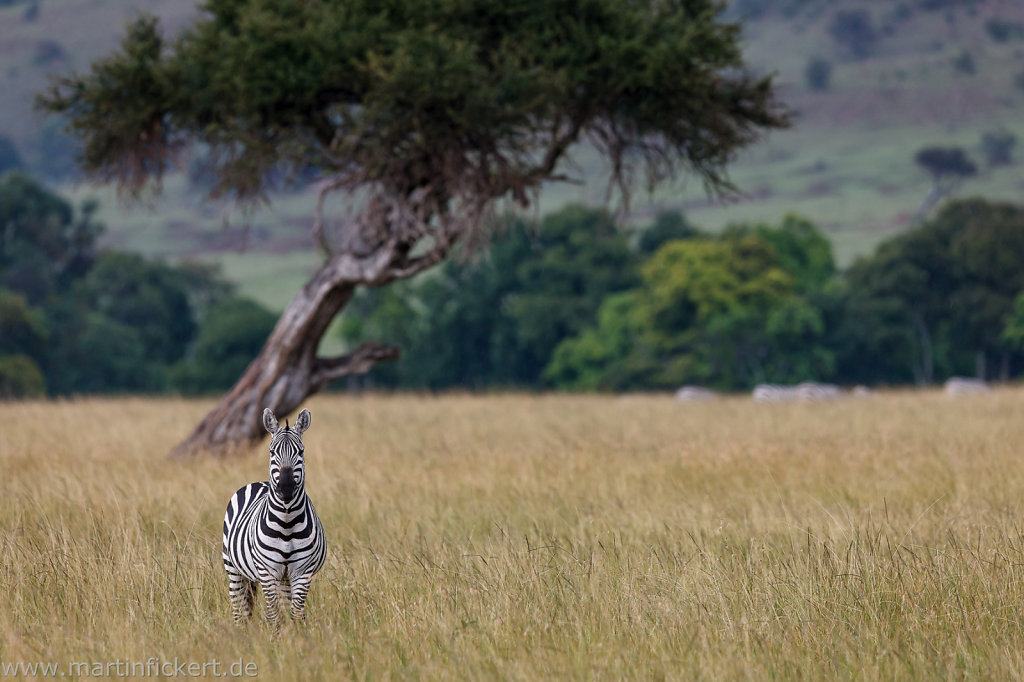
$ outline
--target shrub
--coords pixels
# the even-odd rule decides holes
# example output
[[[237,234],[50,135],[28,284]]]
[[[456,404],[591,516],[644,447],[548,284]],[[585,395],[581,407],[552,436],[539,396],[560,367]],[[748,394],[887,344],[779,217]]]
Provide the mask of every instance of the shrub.
[[[807,63],[805,70],[805,79],[807,86],[810,90],[819,92],[828,90],[830,86],[832,67],[831,63],[826,59],[819,57],[813,57]]]
[[[992,39],[997,42],[1004,43],[1012,39],[1019,39],[1024,37],[1024,24],[1017,22],[1006,20],[999,17],[992,17],[985,22],[985,30]]]
[[[25,355],[12,355],[10,356],[0,357],[0,399],[39,397],[45,394],[46,387],[42,372],[33,360]]]
[[[955,70],[966,75],[973,75],[976,71],[976,65],[972,54],[966,50],[961,50],[954,58],[952,63]]]
[[[867,57],[874,51],[877,40],[877,33],[869,13],[864,10],[841,10],[835,14],[829,28],[829,32],[835,40],[849,50],[858,59]]]
[[[276,322],[277,316],[256,302],[243,298],[231,297],[210,308],[200,328],[190,359],[177,365],[171,372],[171,384],[178,390],[187,394],[193,394],[219,391],[229,388],[237,380],[260,351]]]
[[[1017,141],[1016,135],[1005,129],[1001,129],[983,133],[981,140],[981,149],[989,166],[1006,165],[1012,163],[1013,150]]]

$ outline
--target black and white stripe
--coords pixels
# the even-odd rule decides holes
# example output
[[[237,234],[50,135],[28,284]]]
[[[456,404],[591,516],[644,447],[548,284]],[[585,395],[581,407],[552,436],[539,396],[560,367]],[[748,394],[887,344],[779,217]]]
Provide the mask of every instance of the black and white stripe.
[[[752,391],[752,397],[755,402],[766,403],[771,403],[793,401],[818,401],[831,400],[842,396],[839,387],[834,385],[814,382],[803,382],[794,386],[774,384],[760,384]]]
[[[270,408],[263,412],[263,424],[271,434],[269,481],[252,483],[239,489],[231,498],[226,511],[223,528],[223,561],[229,580],[229,591],[234,619],[238,621],[251,615],[257,584],[263,588],[267,620],[277,628],[279,598],[289,599],[292,618],[304,619],[304,606],[311,579],[325,561],[326,547],[323,529],[304,487],[304,447],[301,434],[309,427],[311,419],[309,410],[302,410],[294,427],[281,427]]]

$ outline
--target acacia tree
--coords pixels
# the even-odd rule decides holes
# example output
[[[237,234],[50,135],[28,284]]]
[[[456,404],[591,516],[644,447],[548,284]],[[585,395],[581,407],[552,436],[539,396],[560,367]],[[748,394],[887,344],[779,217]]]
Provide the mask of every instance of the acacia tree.
[[[419,273],[445,259],[457,244],[470,245],[482,234],[488,213],[502,198],[528,205],[544,182],[562,179],[567,156],[578,142],[591,144],[608,161],[610,185],[628,201],[629,190],[642,181],[650,188],[684,171],[698,175],[710,192],[731,190],[724,169],[735,153],[769,129],[787,125],[787,113],[774,96],[771,77],[755,75],[745,66],[738,44],[739,26],[718,20],[721,4],[713,0],[527,0],[507,4],[483,0],[358,0],[285,3],[269,0],[205,0],[196,23],[175,38],[166,39],[152,16],[131,23],[121,48],[83,73],[59,78],[39,100],[41,107],[67,116],[70,132],[83,141],[81,167],[95,180],[114,181],[132,196],[158,186],[162,175],[193,143],[203,144],[215,184],[212,192],[246,202],[263,197],[275,178],[299,176],[314,166],[323,176],[313,233],[325,262],[285,309],[262,351],[233,388],[176,450],[185,454],[261,438],[260,415],[265,406],[284,414],[333,380],[397,355],[397,348],[370,342],[341,357],[316,356],[323,332],[360,285],[378,286]],[[355,208],[337,233],[324,229],[323,202],[331,192],[341,192]]]
[[[961,147],[927,147],[919,150],[914,157],[915,163],[929,173],[933,182],[932,188],[918,208],[918,218],[923,219],[939,201],[953,193],[965,180],[977,174],[977,167]]]

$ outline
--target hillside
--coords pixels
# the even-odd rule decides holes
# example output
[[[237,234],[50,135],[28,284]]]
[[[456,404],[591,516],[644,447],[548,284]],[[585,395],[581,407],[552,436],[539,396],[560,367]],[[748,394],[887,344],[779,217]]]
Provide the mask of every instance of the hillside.
[[[981,169],[957,193],[1017,201],[1024,186],[1019,163],[989,168],[979,146],[984,133],[1003,129],[1024,140],[1024,4],[1008,0],[910,0],[882,5],[868,0],[737,0],[729,12],[745,18],[745,50],[751,64],[760,70],[777,73],[780,91],[795,113],[793,128],[752,147],[737,158],[732,175],[740,194],[728,202],[707,199],[698,183],[688,183],[634,200],[632,220],[640,223],[662,208],[681,208],[696,224],[713,229],[738,221],[774,221],[790,211],[808,216],[829,234],[842,264],[870,250],[879,240],[909,226],[932,181],[912,160],[916,150],[929,145],[962,146]],[[316,262],[309,235],[314,189],[274,197],[272,206],[244,216],[226,206],[202,201],[202,193],[183,173],[168,179],[163,196],[146,207],[122,208],[111,190],[77,184],[67,169],[68,151],[56,120],[43,120],[32,108],[32,96],[46,85],[48,74],[83,69],[116,46],[126,20],[142,10],[159,15],[169,33],[179,30],[197,13],[191,3],[157,0],[8,0],[0,5],[0,73],[5,95],[0,101],[0,134],[12,140],[26,166],[80,199],[93,196],[100,200],[110,243],[159,256],[216,258],[245,291],[279,308]],[[600,162],[585,148],[575,158],[584,184],[550,186],[541,198],[541,211],[572,201],[600,203],[605,195]],[[868,28],[846,25],[846,41],[836,37],[841,12],[862,14]],[[812,58],[827,66],[828,76],[813,90],[805,72]]]

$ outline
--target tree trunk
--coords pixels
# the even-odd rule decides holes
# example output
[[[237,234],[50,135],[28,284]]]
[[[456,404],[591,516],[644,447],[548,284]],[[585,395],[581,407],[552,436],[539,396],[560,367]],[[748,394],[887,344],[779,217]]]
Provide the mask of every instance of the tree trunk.
[[[398,357],[398,348],[378,343],[367,343],[347,355],[323,359],[316,355],[321,339],[329,324],[351,299],[358,284],[376,286],[414,274],[442,260],[446,250],[439,249],[413,260],[406,259],[407,250],[388,242],[366,257],[345,253],[331,257],[290,302],[281,316],[258,357],[252,362],[237,383],[172,452],[175,457],[191,456],[204,451],[223,452],[258,441],[265,435],[261,419],[262,411],[268,407],[280,416],[293,411],[310,395],[319,391],[332,381],[348,375],[364,373],[379,361]]]

